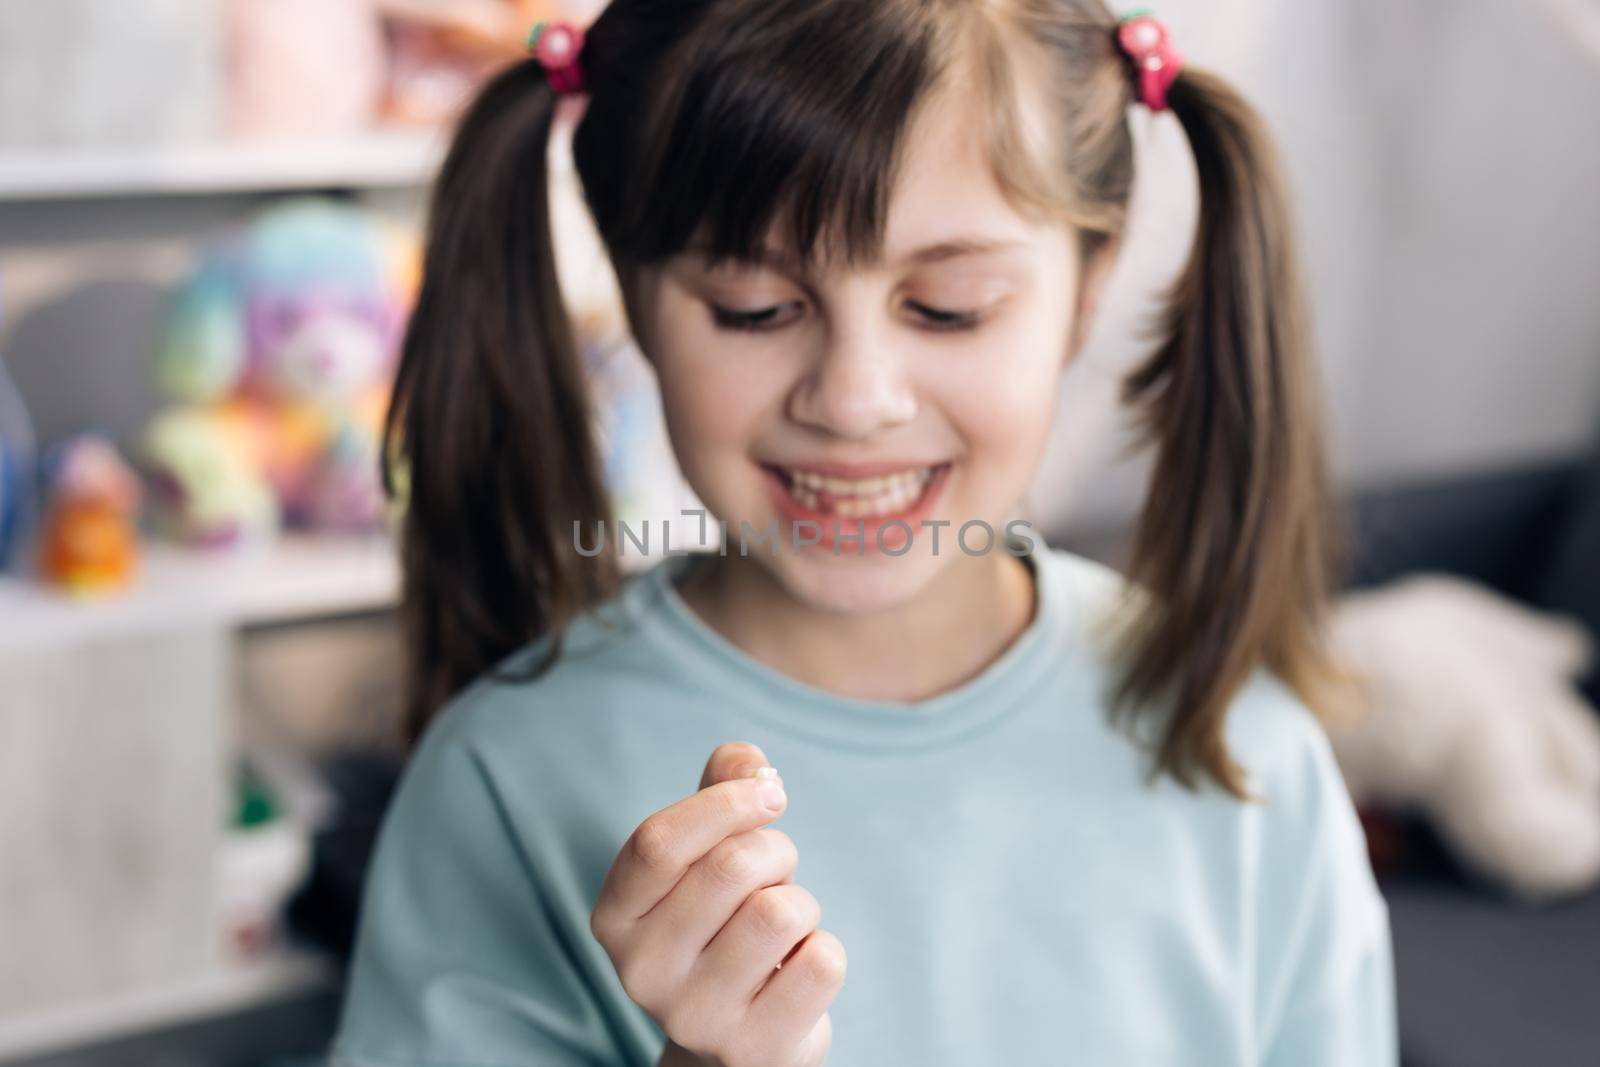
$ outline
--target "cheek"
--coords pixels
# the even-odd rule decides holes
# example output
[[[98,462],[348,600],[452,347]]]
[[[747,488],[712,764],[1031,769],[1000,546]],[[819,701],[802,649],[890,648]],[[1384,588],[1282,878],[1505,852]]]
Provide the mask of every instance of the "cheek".
[[[944,407],[957,432],[966,442],[974,460],[992,468],[1032,463],[1042,448],[1056,410],[1067,324],[1056,314],[1023,316],[990,337],[972,359],[956,361],[941,390]]]
[[[774,412],[781,411],[783,383],[774,372],[772,363],[708,333],[663,338],[655,362],[666,422],[679,463],[692,480],[714,471],[721,465],[744,463],[754,443]]]
[[[676,376],[670,370],[662,375],[662,391],[665,419],[680,461],[686,468],[699,466],[712,456],[748,438],[753,428],[749,397],[736,383],[705,376]]]

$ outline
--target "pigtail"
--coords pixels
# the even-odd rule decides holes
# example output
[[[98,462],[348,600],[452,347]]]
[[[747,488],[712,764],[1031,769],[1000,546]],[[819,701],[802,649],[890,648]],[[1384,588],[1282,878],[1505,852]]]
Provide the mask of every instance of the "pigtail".
[[[419,737],[431,716],[459,689],[516,649],[545,634],[554,634],[549,653],[535,671],[554,660],[564,622],[614,591],[618,575],[609,556],[582,557],[573,540],[574,521],[607,522],[609,514],[581,359],[559,286],[552,241],[547,150],[557,99],[538,61],[530,58],[504,70],[483,88],[460,122],[432,195],[421,290],[406,332],[384,435],[383,479],[387,494],[407,500],[401,530],[402,620],[408,667],[404,720],[408,741]]]
[[[1340,704],[1343,675],[1326,653],[1322,635],[1328,596],[1345,562],[1345,547],[1337,530],[1324,448],[1319,386],[1283,176],[1262,121],[1220,78],[1186,69],[1169,89],[1168,104],[1185,131],[1196,162],[1200,195],[1199,225],[1190,257],[1168,298],[1166,343],[1124,381],[1123,400],[1138,407],[1144,439],[1158,446],[1150,490],[1135,533],[1128,575],[1152,594],[1130,649],[1129,669],[1116,696],[1118,705],[1168,697],[1174,712],[1164,728],[1152,773],[1165,769],[1192,789],[1194,769],[1205,769],[1235,797],[1248,798],[1240,768],[1224,745],[1224,718],[1230,699],[1258,663],[1264,663],[1313,708],[1326,715]]]

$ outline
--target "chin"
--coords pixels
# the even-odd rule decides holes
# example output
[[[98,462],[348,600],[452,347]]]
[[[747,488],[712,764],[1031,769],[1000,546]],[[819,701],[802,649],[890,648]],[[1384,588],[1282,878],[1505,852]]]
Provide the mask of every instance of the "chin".
[[[894,610],[914,601],[949,561],[943,552],[936,558],[919,545],[900,557],[873,553],[857,556],[847,545],[836,557],[831,549],[818,545],[793,553],[786,547],[775,557],[763,552],[759,561],[795,600],[816,610],[846,615],[870,615]]]

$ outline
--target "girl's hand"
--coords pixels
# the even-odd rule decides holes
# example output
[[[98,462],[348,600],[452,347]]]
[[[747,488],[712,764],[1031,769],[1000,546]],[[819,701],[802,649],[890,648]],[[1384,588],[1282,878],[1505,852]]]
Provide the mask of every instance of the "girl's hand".
[[[760,748],[744,742],[720,745],[710,756],[697,792],[649,816],[634,830],[609,869],[591,917],[591,931],[609,955],[627,994],[659,1024],[669,1039],[661,1067],[814,1067],[826,1059],[832,1032],[827,1010],[843,981],[847,958],[837,937],[817,928],[821,909],[812,894],[792,882],[798,854],[787,834],[766,827],[787,804],[780,780],[753,777],[767,762]]]

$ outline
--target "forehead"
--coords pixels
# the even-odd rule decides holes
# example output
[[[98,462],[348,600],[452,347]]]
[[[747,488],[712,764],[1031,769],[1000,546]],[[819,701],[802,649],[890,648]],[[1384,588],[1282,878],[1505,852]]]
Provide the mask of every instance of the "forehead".
[[[1006,195],[993,170],[981,129],[983,111],[972,103],[973,95],[954,92],[933,97],[912,126],[890,193],[883,244],[874,257],[857,264],[855,269],[868,271],[960,261],[977,255],[1024,255],[1057,236],[1060,228],[1020,213]],[[798,273],[805,267],[788,247],[781,219],[769,229],[764,245],[767,264]],[[836,237],[831,244],[825,232],[814,252],[817,271],[847,270]]]
[[[1036,242],[1054,247],[1072,227],[1049,194],[1041,197],[1037,169],[1055,156],[1046,112],[1033,81],[1012,71],[1012,50],[957,49],[904,107],[877,107],[874,100],[839,98],[837,109],[814,115],[803,109],[793,122],[784,111],[753,140],[751,129],[706,119],[729,111],[702,107],[687,112],[691,136],[675,137],[662,173],[671,175],[678,197],[642,196],[630,202],[652,207],[636,221],[637,242],[622,242],[623,253],[647,263],[683,256],[704,267],[769,265],[799,276],[897,270],[929,261],[911,255],[932,246],[955,242],[1004,246],[1014,256]],[[976,255],[945,256],[936,261],[978,262]]]
[[[936,93],[928,100],[909,133],[900,169],[891,192],[885,237],[884,258],[891,263],[915,249],[955,237],[977,237],[994,241],[1030,243],[1041,236],[1038,223],[1020,214],[1006,196],[996,176],[983,132],[986,112],[978,103],[978,93],[960,92],[956,81],[954,91]]]

